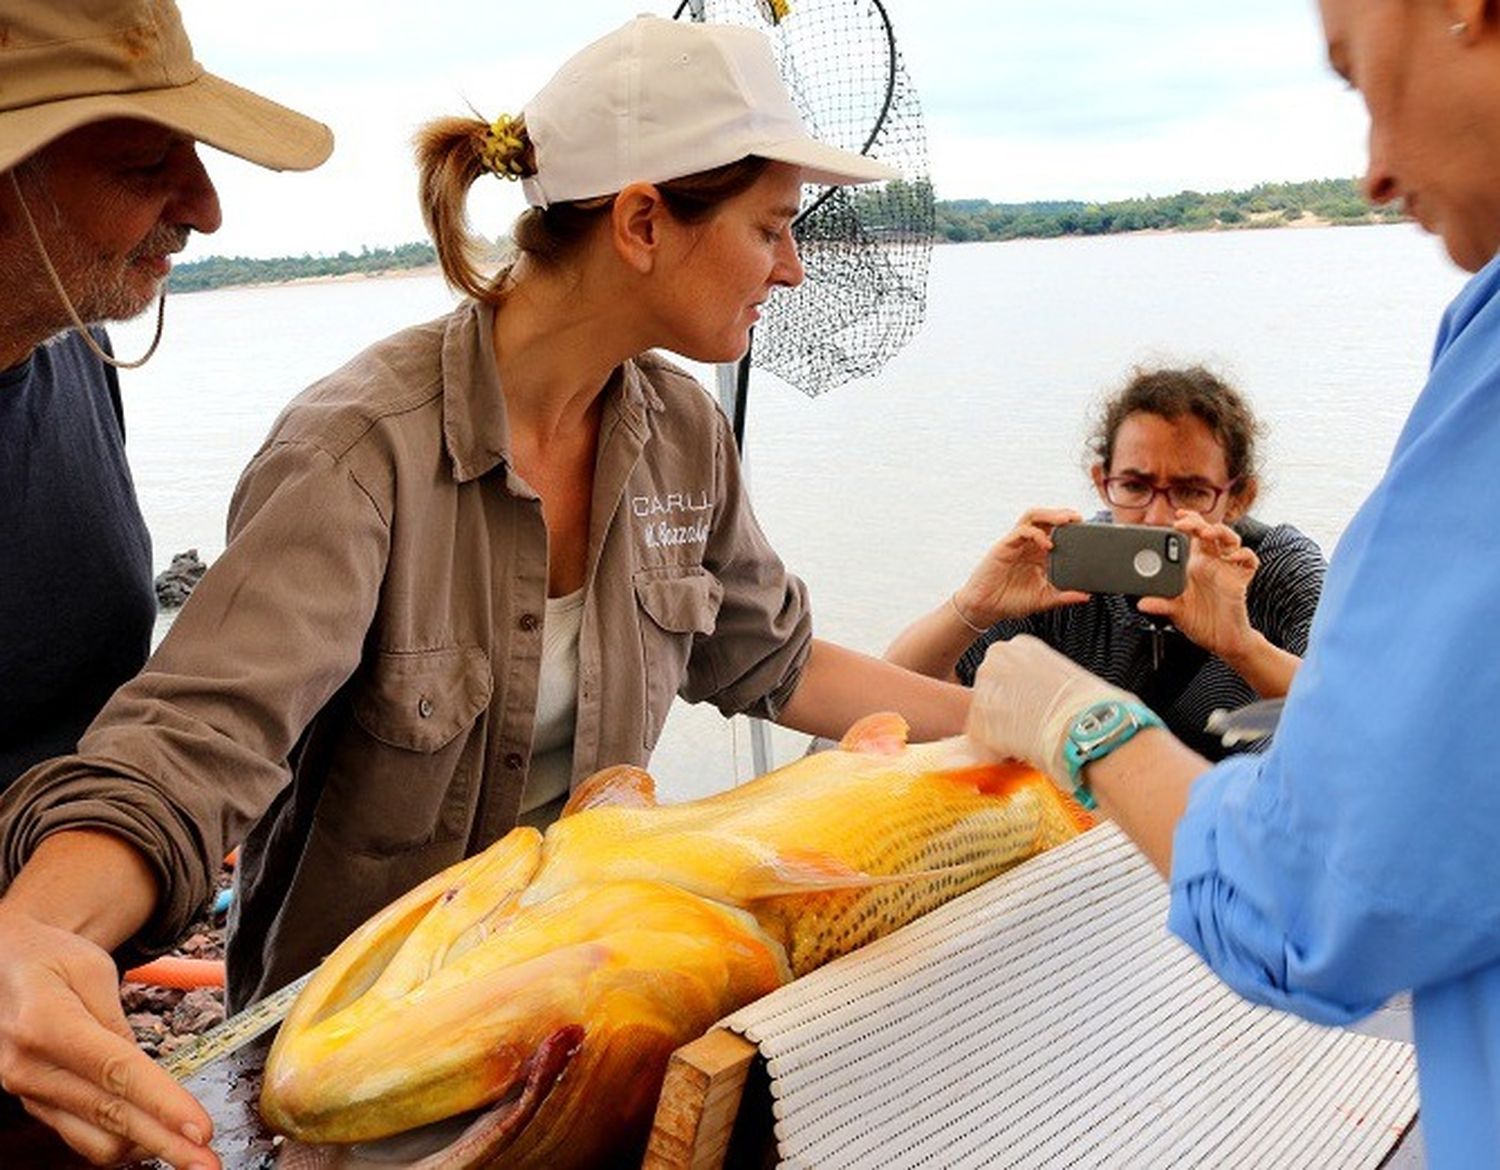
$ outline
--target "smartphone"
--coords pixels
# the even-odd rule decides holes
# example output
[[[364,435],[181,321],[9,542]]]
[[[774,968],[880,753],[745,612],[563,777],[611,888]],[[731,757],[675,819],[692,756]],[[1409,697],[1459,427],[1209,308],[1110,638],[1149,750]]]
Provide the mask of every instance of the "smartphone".
[[[1141,596],[1176,597],[1185,589],[1190,542],[1186,536],[1172,528],[1105,523],[1078,523],[1059,526],[1051,532],[1054,546],[1048,558],[1048,578],[1059,589]]]

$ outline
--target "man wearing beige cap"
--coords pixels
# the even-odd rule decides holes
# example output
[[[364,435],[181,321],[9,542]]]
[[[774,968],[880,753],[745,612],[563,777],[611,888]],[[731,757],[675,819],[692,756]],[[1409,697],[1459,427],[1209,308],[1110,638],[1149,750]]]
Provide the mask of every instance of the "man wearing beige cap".
[[[273,169],[308,169],[323,161],[332,146],[327,127],[209,74],[197,62],[172,0],[0,0],[0,461],[0,645],[0,791],[37,760],[68,751],[114,688],[137,671],[147,655],[155,611],[150,542],[126,465],[117,365],[96,322],[133,318],[156,302],[160,315],[171,254],[183,248],[190,231],[214,232],[221,220],[217,196],[195,150],[199,140]]]
[[[0,791],[32,762],[70,749],[110,692],[145,662],[155,611],[149,540],[126,464],[117,365],[98,322],[134,317],[157,301],[158,330],[171,254],[182,249],[190,231],[212,232],[221,223],[217,195],[195,151],[199,141],[275,170],[308,170],[325,160],[333,142],[328,127],[209,74],[197,63],[173,0],[0,0]],[[89,1007],[116,1035],[114,1049],[95,1040],[65,1044],[45,1062],[25,1058],[20,1043],[0,1043],[0,1085],[86,1157],[101,1163],[154,1153],[179,1166],[213,1167],[209,1117],[194,1100],[140,1056],[116,1000]],[[55,834],[46,843],[64,852],[81,840],[125,850],[120,840],[84,828]],[[36,1020],[36,1013],[0,981],[0,1021]],[[110,925],[102,922],[52,922],[87,939],[107,937]],[[78,964],[108,961],[79,941]],[[56,886],[44,899],[56,907],[67,903],[67,889]]]

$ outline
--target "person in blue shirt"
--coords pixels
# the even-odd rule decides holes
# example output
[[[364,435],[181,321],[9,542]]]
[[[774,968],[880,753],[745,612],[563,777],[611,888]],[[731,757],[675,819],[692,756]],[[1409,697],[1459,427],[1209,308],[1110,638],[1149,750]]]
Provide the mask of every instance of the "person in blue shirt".
[[[1442,319],[1427,386],[1404,427],[1385,475],[1348,528],[1332,559],[1305,660],[1292,685],[1271,750],[1210,765],[1171,736],[1148,709],[1030,637],[998,643],[979,670],[969,731],[994,751],[1035,761],[1068,790],[1079,789],[1130,835],[1171,882],[1169,925],[1238,993],[1324,1024],[1345,1024],[1369,1013],[1398,991],[1411,989],[1427,1156],[1438,1170],[1500,1167],[1500,830],[1500,767],[1493,739],[1500,689],[1500,258],[1500,12],[1479,0],[1321,0],[1331,64],[1365,99],[1371,122],[1367,194],[1377,204],[1398,200],[1474,277]],[[1194,530],[1204,555],[1234,555],[1233,531],[1202,522]]]

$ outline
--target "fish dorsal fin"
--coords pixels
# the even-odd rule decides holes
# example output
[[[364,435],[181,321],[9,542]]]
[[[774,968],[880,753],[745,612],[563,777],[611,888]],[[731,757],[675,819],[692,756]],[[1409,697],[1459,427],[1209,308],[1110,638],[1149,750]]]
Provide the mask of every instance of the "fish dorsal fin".
[[[841,750],[883,755],[896,755],[905,749],[908,743],[909,725],[900,714],[893,712],[877,712],[863,717],[854,723],[845,734],[839,745]]]
[[[615,765],[596,772],[584,779],[575,787],[560,816],[565,817],[589,808],[608,807],[649,808],[657,805],[653,777],[643,769],[628,765]]]
[[[749,867],[736,877],[728,891],[736,903],[747,903],[766,898],[829,891],[862,889],[928,879],[967,868],[960,866],[881,875],[867,873],[830,854],[807,850],[783,850],[769,860]]]

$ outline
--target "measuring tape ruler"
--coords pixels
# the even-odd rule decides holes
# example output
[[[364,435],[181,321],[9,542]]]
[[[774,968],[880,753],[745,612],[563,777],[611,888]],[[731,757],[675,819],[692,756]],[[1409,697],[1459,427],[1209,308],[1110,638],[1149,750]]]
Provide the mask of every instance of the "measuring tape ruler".
[[[179,1081],[184,1081],[210,1062],[236,1050],[265,1033],[284,1019],[296,997],[311,979],[314,973],[310,972],[184,1044],[159,1061],[161,1067]]]

